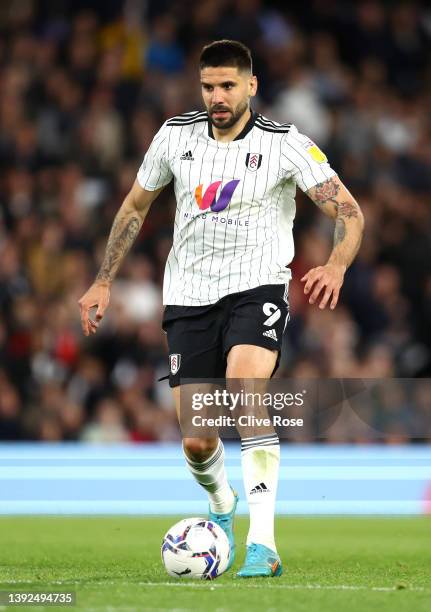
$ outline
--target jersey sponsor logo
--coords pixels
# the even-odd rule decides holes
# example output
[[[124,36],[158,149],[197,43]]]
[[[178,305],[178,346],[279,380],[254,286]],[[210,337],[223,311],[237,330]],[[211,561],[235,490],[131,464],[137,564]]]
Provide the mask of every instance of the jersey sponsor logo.
[[[263,306],[263,312],[268,318],[264,321],[264,325],[269,327],[273,326],[276,321],[281,317],[281,312],[279,308],[275,304],[267,302]]]
[[[240,181],[235,179],[225,184],[221,189],[217,199],[217,193],[222,182],[223,181],[217,181],[209,185],[204,194],[202,194],[203,186],[201,183],[195,190],[195,198],[199,208],[204,211],[209,208],[214,212],[219,212],[227,208],[232,198],[234,192]]]
[[[179,371],[181,362],[181,354],[170,354],[169,357],[171,374],[174,375]]]
[[[260,168],[262,160],[262,154],[254,153],[248,153],[246,156],[246,160],[245,162],[247,170],[253,172],[257,171]]]
[[[180,158],[181,161],[194,161],[194,159],[191,151],[190,150],[183,153]]]
[[[218,213],[214,214],[208,213],[198,214],[200,213],[192,214],[188,212],[183,212],[183,219],[197,219],[201,221],[208,219],[209,222],[230,225],[237,227],[250,227],[250,221],[247,219],[243,219],[231,218],[220,215]]]

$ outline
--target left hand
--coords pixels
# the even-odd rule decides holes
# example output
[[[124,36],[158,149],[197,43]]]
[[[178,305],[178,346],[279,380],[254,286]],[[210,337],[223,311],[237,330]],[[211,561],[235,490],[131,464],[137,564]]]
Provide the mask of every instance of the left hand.
[[[314,304],[318,298],[320,293],[324,288],[324,293],[319,305],[319,309],[324,309],[331,297],[330,308],[334,309],[337,304],[341,287],[343,283],[346,267],[342,265],[328,263],[328,264],[311,269],[301,278],[301,282],[305,282],[304,291],[306,295],[311,292],[309,299],[309,304]]]

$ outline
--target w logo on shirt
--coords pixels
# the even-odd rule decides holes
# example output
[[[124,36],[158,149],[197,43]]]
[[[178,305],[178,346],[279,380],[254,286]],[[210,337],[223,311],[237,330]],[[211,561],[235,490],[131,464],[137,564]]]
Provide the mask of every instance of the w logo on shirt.
[[[232,198],[234,192],[240,180],[234,180],[228,181],[221,189],[217,199],[217,192],[222,182],[223,181],[217,181],[209,185],[204,194],[202,196],[203,186],[201,183],[195,190],[195,198],[199,208],[204,211],[209,208],[214,212],[219,212],[225,209],[229,204]]]

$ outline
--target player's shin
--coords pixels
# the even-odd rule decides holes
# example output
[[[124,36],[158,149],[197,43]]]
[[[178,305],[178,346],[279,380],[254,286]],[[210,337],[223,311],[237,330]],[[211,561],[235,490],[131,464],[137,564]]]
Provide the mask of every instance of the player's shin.
[[[251,438],[243,438],[241,448],[243,479],[249,507],[250,519],[250,526],[247,538],[247,544],[262,544],[276,552],[276,547],[274,537],[274,519],[276,495],[278,480],[280,456],[279,440],[277,434],[271,434],[266,436],[259,436]]]
[[[224,446],[220,439],[215,451],[203,461],[191,460],[187,446],[187,442],[183,442],[183,446],[185,458],[190,471],[198,483],[207,491],[209,499],[211,511],[218,514],[224,514],[230,512],[234,506],[235,500],[232,490],[228,482],[224,462]]]

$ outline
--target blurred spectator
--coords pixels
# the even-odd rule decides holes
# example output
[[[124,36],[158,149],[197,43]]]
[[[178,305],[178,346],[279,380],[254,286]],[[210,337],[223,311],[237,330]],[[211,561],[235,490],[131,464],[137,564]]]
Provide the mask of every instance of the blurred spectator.
[[[121,408],[115,401],[108,399],[104,399],[97,405],[95,419],[84,427],[81,437],[81,441],[96,443],[118,443],[127,441],[128,435],[123,418]]]
[[[172,74],[179,73],[182,69],[184,65],[184,56],[183,51],[176,41],[176,29],[174,17],[168,14],[164,14],[157,17],[152,24],[151,35],[146,53],[146,64],[149,71],[159,71],[166,74]]]
[[[136,323],[154,320],[158,315],[162,307],[160,290],[152,280],[153,273],[151,263],[145,258],[141,256],[132,258],[125,264],[128,278],[120,280],[113,289],[112,295],[113,301],[123,308],[127,317]]]

